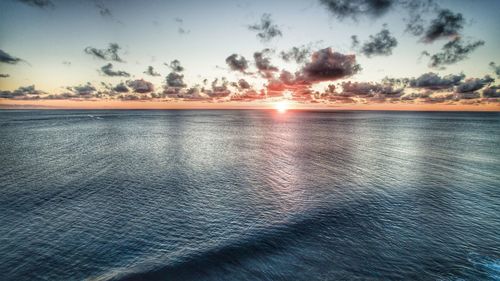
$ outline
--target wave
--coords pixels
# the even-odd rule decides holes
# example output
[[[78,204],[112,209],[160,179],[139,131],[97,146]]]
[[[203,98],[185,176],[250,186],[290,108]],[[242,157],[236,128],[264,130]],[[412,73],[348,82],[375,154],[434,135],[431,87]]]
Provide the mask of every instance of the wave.
[[[493,280],[500,280],[500,259],[496,259],[476,253],[470,253],[467,258],[470,263],[477,269],[484,272]]]
[[[327,226],[346,224],[350,221],[347,216],[337,209],[333,210],[321,209],[305,217],[275,226],[268,230],[260,231],[240,240],[235,240],[212,249],[193,253],[161,267],[148,270],[138,269],[134,272],[130,269],[117,273],[113,276],[107,274],[97,280],[123,281],[142,280],[199,280],[211,274],[214,269],[219,269],[227,265],[240,265],[248,259],[257,260],[281,251],[285,251],[293,243],[297,243],[298,239],[311,235]],[[350,207],[351,210],[355,209]]]

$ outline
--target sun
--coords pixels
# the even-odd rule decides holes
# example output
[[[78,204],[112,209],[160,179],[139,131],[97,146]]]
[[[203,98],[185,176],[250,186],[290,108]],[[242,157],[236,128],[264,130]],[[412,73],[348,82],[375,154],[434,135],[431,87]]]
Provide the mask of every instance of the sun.
[[[280,102],[276,102],[274,106],[276,110],[280,113],[284,113],[288,110],[289,106],[287,101],[278,101]]]

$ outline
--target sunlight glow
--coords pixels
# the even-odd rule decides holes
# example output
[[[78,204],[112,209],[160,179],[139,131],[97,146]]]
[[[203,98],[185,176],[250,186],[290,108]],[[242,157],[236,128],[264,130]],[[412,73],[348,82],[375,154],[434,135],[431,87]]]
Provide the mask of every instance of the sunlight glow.
[[[280,102],[276,102],[274,106],[276,110],[280,113],[284,113],[288,110],[289,106],[287,101],[278,101]]]

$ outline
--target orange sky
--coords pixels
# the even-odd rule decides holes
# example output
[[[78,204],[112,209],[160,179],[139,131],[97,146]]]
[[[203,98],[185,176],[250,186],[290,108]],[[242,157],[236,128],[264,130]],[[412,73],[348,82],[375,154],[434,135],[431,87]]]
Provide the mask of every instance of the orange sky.
[[[202,101],[131,101],[109,100],[99,101],[53,100],[22,100],[0,99],[0,108],[6,109],[11,108],[56,109],[273,109],[276,103],[269,101],[251,102],[221,102],[217,103]],[[323,104],[319,103],[311,104],[306,104],[290,103],[290,109],[345,110],[397,110],[420,111],[500,111],[500,104],[463,105],[459,104],[452,105],[442,104],[394,104],[390,103],[368,104]]]

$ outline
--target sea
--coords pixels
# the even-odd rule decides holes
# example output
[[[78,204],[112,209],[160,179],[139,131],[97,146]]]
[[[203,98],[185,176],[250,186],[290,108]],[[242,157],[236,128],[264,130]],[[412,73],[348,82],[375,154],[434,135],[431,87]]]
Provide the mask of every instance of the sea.
[[[500,113],[438,112],[327,111],[213,110],[0,110],[0,280],[232,280],[304,280],[500,280]]]

